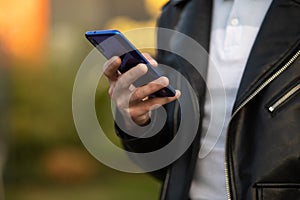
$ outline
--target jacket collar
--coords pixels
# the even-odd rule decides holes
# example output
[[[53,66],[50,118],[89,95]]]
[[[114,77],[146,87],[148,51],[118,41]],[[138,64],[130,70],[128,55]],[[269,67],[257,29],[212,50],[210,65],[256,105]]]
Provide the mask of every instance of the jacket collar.
[[[284,57],[300,38],[300,0],[274,0],[271,5],[266,15],[252,49],[244,72],[234,108],[234,110],[250,95],[254,92],[256,88],[260,86],[267,77],[276,70],[277,62]]]

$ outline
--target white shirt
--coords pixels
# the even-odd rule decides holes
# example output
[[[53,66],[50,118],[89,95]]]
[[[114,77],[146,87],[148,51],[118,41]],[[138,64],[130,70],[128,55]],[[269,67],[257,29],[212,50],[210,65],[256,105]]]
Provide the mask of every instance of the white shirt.
[[[190,194],[191,199],[204,200],[210,199],[215,200],[227,199],[227,194],[225,182],[224,157],[225,153],[225,148],[226,130],[230,119],[233,106],[244,69],[254,42],[265,15],[272,1],[273,0],[214,0],[212,27],[210,46],[210,62],[208,70],[207,84],[209,92],[206,99],[205,106],[205,115],[203,121],[203,133],[201,141],[201,148],[193,182],[191,187]],[[210,99],[210,93],[214,99]],[[217,78],[220,75],[221,81]],[[211,110],[215,113],[213,116]]]

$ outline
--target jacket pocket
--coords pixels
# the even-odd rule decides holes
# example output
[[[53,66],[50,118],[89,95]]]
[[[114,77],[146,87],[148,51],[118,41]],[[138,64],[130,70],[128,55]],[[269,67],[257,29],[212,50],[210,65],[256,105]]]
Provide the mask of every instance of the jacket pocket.
[[[300,200],[300,183],[257,183],[255,186],[256,196],[255,200]]]
[[[268,112],[272,114],[272,115],[281,110],[286,104],[295,98],[296,98],[297,95],[300,94],[300,77],[299,77],[290,84],[279,93],[279,95],[277,95],[267,104],[266,108],[268,111]]]

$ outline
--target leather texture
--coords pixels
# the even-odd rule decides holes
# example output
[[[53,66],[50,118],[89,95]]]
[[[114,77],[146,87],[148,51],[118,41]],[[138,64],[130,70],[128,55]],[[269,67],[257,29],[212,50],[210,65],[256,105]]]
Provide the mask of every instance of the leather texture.
[[[298,0],[274,0],[271,5],[264,20],[253,47],[242,78],[234,108],[233,115],[228,128],[226,146],[226,161],[228,165],[229,195],[233,200],[281,200],[285,199],[300,200],[300,90],[295,91],[270,113],[269,107],[286,95],[300,83],[300,57],[289,63],[291,59],[300,49],[300,4]],[[158,22],[159,27],[173,29],[188,35],[194,39],[208,51],[211,19],[212,1],[206,0],[172,0],[162,9],[162,14]],[[202,118],[200,120],[199,131],[193,143],[183,156],[171,165],[164,169],[154,173],[158,177],[163,180],[161,199],[168,200],[187,200],[199,150]],[[135,152],[148,152],[160,148],[169,142],[174,136],[180,120],[180,110],[176,111],[179,102],[173,102],[164,107],[168,111],[167,123],[158,135],[145,139],[126,137],[126,133],[116,126],[117,133],[122,137],[125,148]],[[200,111],[202,115],[206,87],[205,82],[205,77],[201,77],[194,72],[192,66],[180,57],[169,52],[158,50],[158,62],[172,67],[183,74],[189,80],[199,99]],[[158,45],[171,45],[172,38],[166,38],[158,32]],[[272,80],[273,75],[280,74]],[[207,69],[203,67],[203,75]],[[288,64],[285,70],[281,69]],[[251,100],[246,101],[252,96]]]

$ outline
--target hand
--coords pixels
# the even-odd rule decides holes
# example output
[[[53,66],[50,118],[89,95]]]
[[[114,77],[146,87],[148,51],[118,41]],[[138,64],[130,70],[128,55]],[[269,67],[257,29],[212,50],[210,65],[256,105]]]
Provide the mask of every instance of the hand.
[[[115,101],[117,106],[121,112],[125,116],[130,116],[135,123],[142,126],[147,124],[150,120],[150,111],[175,100],[179,98],[180,93],[177,89],[175,97],[159,97],[149,98],[149,95],[165,87],[169,84],[169,80],[165,77],[161,77],[143,86],[139,87],[134,87],[132,83],[147,72],[148,68],[145,64],[139,64],[121,75],[118,69],[121,63],[121,59],[118,57],[113,57],[107,61],[104,65],[104,75],[108,78],[110,85],[109,91],[108,92],[111,98],[111,99]],[[146,59],[156,68],[158,64],[149,54],[143,54]]]

